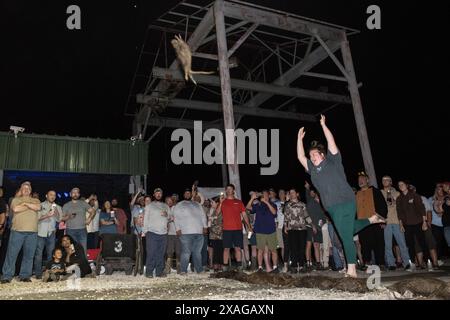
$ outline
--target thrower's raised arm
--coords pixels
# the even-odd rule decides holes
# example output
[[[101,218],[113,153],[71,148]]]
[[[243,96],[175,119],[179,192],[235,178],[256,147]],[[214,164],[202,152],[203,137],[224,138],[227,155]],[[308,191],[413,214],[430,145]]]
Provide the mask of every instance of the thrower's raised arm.
[[[304,127],[303,127],[299,130],[298,134],[297,147],[297,152],[298,158],[300,162],[305,169],[307,171],[308,171],[306,154],[305,153],[303,142],[303,139],[305,135]]]
[[[332,133],[329,129],[326,124],[326,120],[324,115],[321,115],[320,123],[325,136],[327,141],[328,149],[330,152],[330,153],[334,155],[338,153],[340,151],[339,150],[336,144],[334,137]]]

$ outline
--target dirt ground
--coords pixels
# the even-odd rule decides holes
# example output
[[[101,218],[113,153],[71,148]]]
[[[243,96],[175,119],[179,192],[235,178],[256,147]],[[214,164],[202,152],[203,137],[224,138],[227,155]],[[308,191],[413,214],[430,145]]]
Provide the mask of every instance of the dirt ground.
[[[76,289],[68,286],[67,282],[47,283],[33,279],[32,283],[24,283],[14,280],[9,284],[0,285],[0,299],[11,300],[108,300],[116,299],[127,300],[179,300],[226,300],[230,299],[267,300],[346,300],[350,299],[361,300],[423,299],[429,297],[413,295],[408,289],[412,286],[400,286],[396,289],[401,293],[394,294],[393,290],[387,289],[394,284],[420,275],[419,287],[431,282],[426,278],[433,279],[438,278],[447,282],[450,280],[446,272],[432,273],[427,273],[411,275],[399,272],[383,273],[381,286],[377,289],[363,293],[357,293],[332,289],[327,291],[314,288],[305,288],[292,286],[282,287],[268,283],[260,284],[256,282],[251,283],[223,278],[212,278],[210,273],[195,274],[191,273],[185,276],[171,274],[164,278],[147,278],[143,276],[127,276],[122,272],[116,272],[110,276],[103,275],[96,278],[83,278]],[[312,273],[308,276],[318,275],[333,278],[343,278],[338,272],[321,272],[319,273]],[[275,276],[284,279],[291,276],[284,274]],[[251,276],[248,272],[245,277]],[[367,276],[361,273],[362,277]]]

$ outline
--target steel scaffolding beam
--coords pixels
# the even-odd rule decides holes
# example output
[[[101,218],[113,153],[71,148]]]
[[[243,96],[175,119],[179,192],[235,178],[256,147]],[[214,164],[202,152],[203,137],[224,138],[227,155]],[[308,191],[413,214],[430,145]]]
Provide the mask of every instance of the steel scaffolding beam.
[[[225,136],[226,156],[228,168],[228,174],[229,182],[235,186],[236,196],[241,199],[242,197],[240,180],[239,167],[237,163],[236,146],[234,135],[235,126],[233,104],[230,79],[228,59],[228,52],[226,36],[224,10],[224,0],[216,0],[213,7],[214,11],[215,25],[217,41],[217,47],[219,62],[219,67],[222,98],[222,102]]]
[[[242,89],[250,91],[263,92],[272,95],[276,95],[291,96],[301,98],[323,101],[344,103],[351,104],[351,99],[347,96],[321,92],[306,89],[290,87],[274,84],[270,84],[259,82],[250,81],[238,79],[231,79],[231,87],[235,89]],[[153,76],[160,79],[184,82],[184,78],[180,70],[172,70],[155,67],[153,70]],[[221,85],[220,77],[212,75],[195,75],[195,79],[198,84],[202,84],[220,87]]]
[[[316,122],[317,120],[315,116],[310,114],[306,114],[273,110],[269,109],[255,108],[250,108],[234,105],[234,114],[269,118],[278,119],[284,119],[298,121],[303,121]],[[212,112],[222,112],[222,107],[221,103],[217,103],[200,101],[183,99],[173,99],[169,101],[167,106],[170,107],[177,108],[203,111]],[[140,101],[144,102],[143,96],[140,96],[141,100]]]
[[[205,64],[214,65],[212,71],[216,66],[211,60],[219,62],[219,75],[194,75],[199,86],[195,87],[189,83],[188,92],[184,92],[177,98],[186,85],[177,60],[169,64],[167,51],[172,49],[164,41],[165,68],[158,67],[156,56],[149,82],[156,85],[150,95],[147,90],[137,91],[136,102],[143,106],[136,114],[133,126],[138,133],[145,133],[146,125],[159,127],[150,139],[163,127],[193,129],[194,120],[178,119],[154,116],[164,111],[166,107],[184,109],[182,119],[188,110],[196,110],[209,112],[223,112],[223,118],[205,123],[204,128],[213,127],[234,132],[236,126],[235,115],[240,120],[244,116],[267,117],[275,119],[288,119],[296,121],[316,121],[317,111],[310,109],[315,114],[305,114],[278,110],[298,98],[332,102],[332,108],[340,104],[352,104],[365,168],[375,186],[376,177],[354,68],[347,36],[359,32],[356,30],[237,0],[217,0],[205,6],[190,4],[188,0],[184,0],[154,22],[160,24],[152,28],[167,33],[181,33],[188,37],[187,41],[196,63],[201,58]],[[223,167],[223,179],[227,181],[225,171],[228,171],[228,181],[235,184],[237,196],[241,196],[239,168],[235,160],[235,139],[225,133],[225,151],[227,162]],[[292,87],[293,83],[302,75],[336,82],[332,85],[340,85],[342,90],[349,90],[349,94],[336,94],[315,90]],[[310,71],[328,57],[336,64],[343,76]],[[276,109],[259,108],[274,95],[290,97]],[[197,94],[200,89],[221,97],[221,103],[195,100],[203,97]],[[232,74],[240,75],[241,79],[230,77],[230,55],[245,69],[236,69]],[[217,52],[208,46],[203,46],[201,52],[197,52],[199,47],[213,40],[217,43]],[[341,49],[343,64],[334,53]],[[274,53],[278,58],[278,66],[274,66],[273,58]],[[211,88],[220,86],[220,92]],[[228,50],[227,37],[231,47]],[[234,102],[232,88],[236,96]],[[196,8],[187,12],[189,7]]]
[[[157,127],[180,128],[190,129],[194,129],[194,120],[181,120],[176,118],[162,117],[153,117],[155,118],[150,118],[148,122],[148,126]],[[218,124],[207,122],[203,123],[203,128],[207,129],[208,128],[221,128],[223,127],[219,124]]]
[[[341,43],[341,50],[346,72],[348,76],[348,85],[351,97],[357,130],[366,173],[368,174],[372,185],[376,187],[378,186],[374,165],[369,141],[363,113],[361,99],[359,93],[358,85],[352,59],[349,43],[344,32],[343,37],[344,40]]]
[[[292,16],[286,16],[278,13],[247,6],[231,2],[225,2],[224,7],[224,14],[228,17],[246,21],[279,29],[314,36],[312,35],[319,34],[322,38],[326,39],[338,41],[342,40],[342,34],[340,29],[312,22],[307,20]]]
[[[287,86],[300,77],[303,73],[308,71],[324,60],[329,56],[323,47],[319,47],[311,52],[307,57],[287,71],[282,75],[272,82],[273,85],[279,85],[283,84]],[[246,106],[253,107],[258,107],[273,96],[273,94],[267,93],[259,93],[251,99],[245,103]],[[341,43],[328,41],[327,44],[331,51],[335,51],[339,49]]]

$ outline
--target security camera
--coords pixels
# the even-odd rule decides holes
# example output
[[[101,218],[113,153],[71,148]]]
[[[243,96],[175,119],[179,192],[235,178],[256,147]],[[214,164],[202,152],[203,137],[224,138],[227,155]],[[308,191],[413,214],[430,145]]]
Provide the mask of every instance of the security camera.
[[[19,132],[21,133],[25,131],[25,128],[16,126],[10,126],[10,130],[14,132],[15,137],[17,138],[17,136]]]
[[[133,136],[130,138],[132,146],[134,147],[138,138],[137,136]]]

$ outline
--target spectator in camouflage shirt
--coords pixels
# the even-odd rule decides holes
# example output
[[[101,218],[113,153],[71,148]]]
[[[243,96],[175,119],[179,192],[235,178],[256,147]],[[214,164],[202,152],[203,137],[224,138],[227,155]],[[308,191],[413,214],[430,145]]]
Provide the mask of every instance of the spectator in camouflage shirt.
[[[290,249],[291,261],[290,273],[296,273],[298,265],[300,271],[304,271],[304,259],[306,244],[307,228],[312,228],[315,235],[317,233],[317,229],[313,226],[312,221],[307,211],[305,204],[299,200],[299,192],[295,189],[291,189],[289,193],[290,195],[290,201],[285,206],[284,221],[285,227],[285,231],[288,235],[288,244]]]
[[[223,245],[222,241],[223,225],[222,213],[219,209],[219,198],[215,198],[210,200],[211,208],[208,216],[209,220],[209,238],[211,246],[213,250],[213,256],[212,261],[214,272],[218,272],[222,269],[223,259]]]

